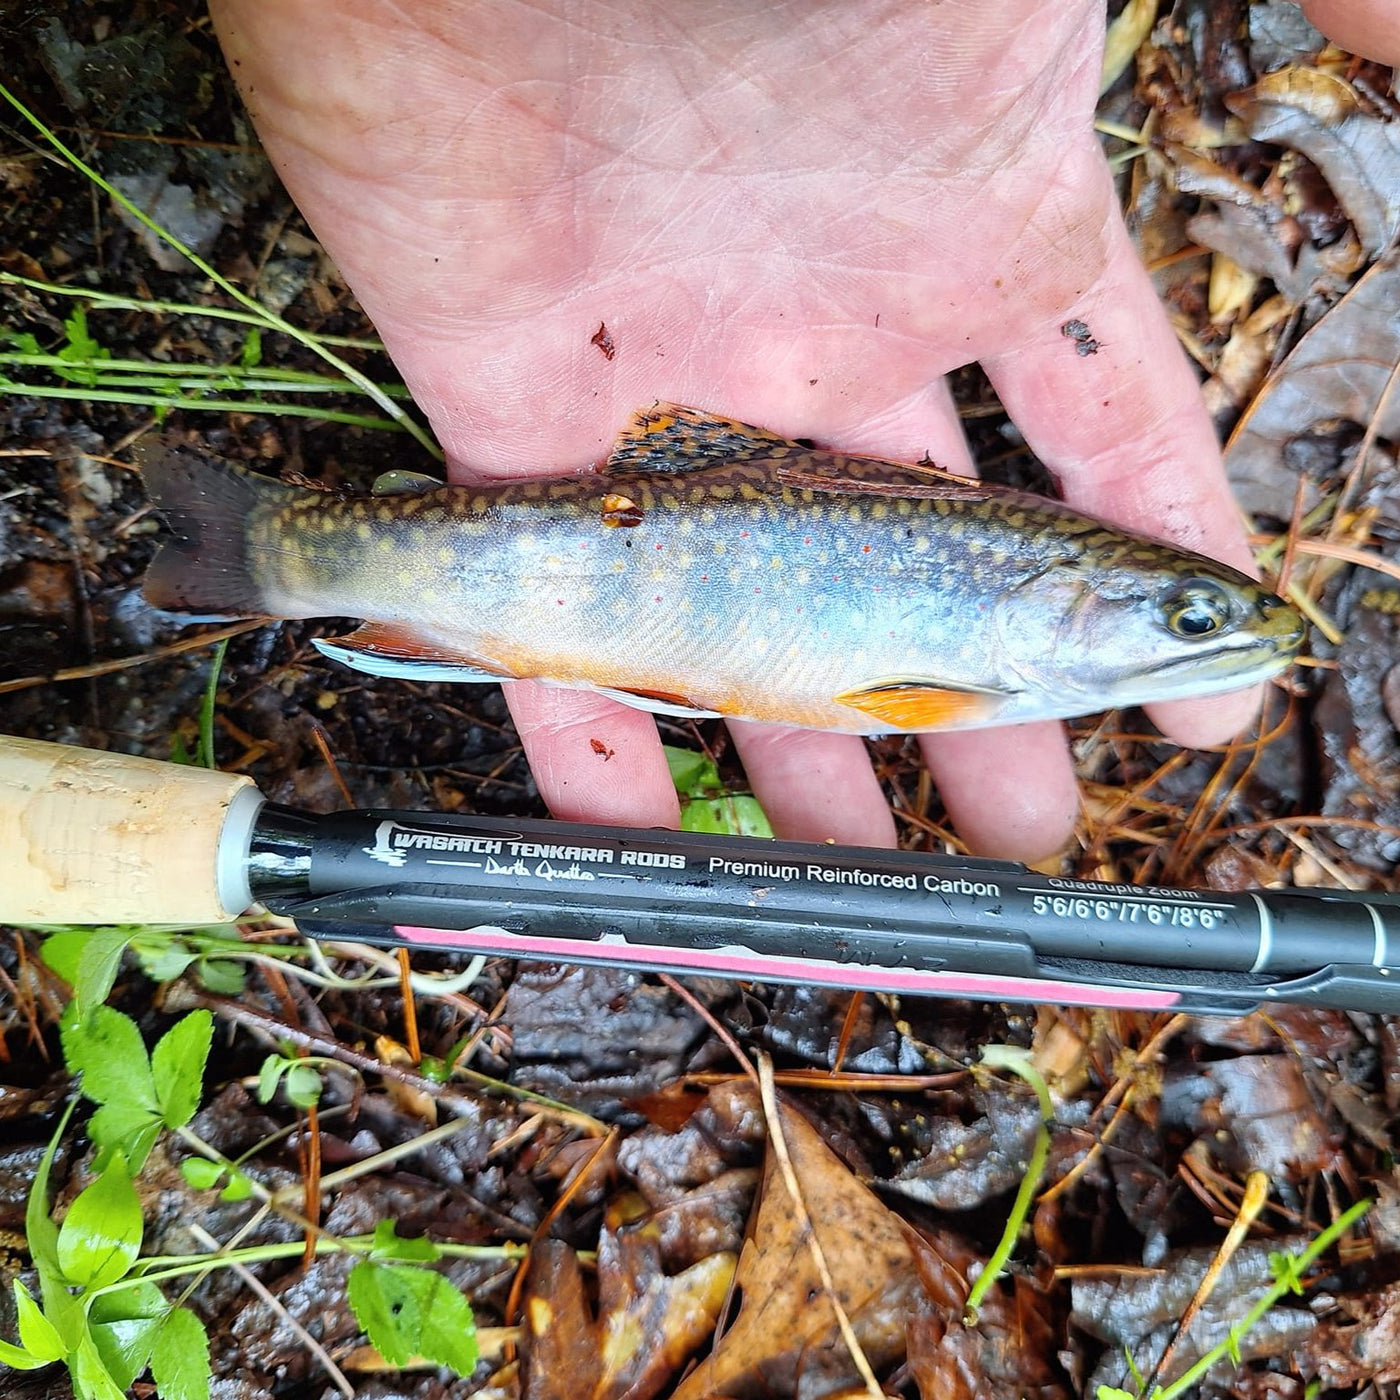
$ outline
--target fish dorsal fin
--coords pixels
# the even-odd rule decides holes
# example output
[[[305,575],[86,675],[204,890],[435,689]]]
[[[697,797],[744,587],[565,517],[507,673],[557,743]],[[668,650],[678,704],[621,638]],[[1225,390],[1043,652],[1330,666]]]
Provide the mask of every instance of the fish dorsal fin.
[[[618,435],[604,469],[609,473],[677,474],[718,467],[744,461],[803,451],[799,445],[765,429],[677,404],[661,403],[637,412]]]
[[[776,481],[789,488],[823,493],[891,497],[909,500],[950,500],[978,502],[1009,494],[1007,489],[972,478],[945,471],[932,465],[901,463],[876,459],[812,452],[788,461],[774,463]]]
[[[611,474],[677,474],[721,468],[747,461],[771,467],[776,482],[791,488],[833,494],[857,494],[916,499],[981,501],[1006,490],[926,464],[911,464],[825,451],[749,424],[680,405],[661,403],[636,413],[617,438],[604,470]]]
[[[1012,696],[1003,690],[952,685],[930,677],[907,676],[882,678],[834,696],[836,702],[856,709],[894,730],[919,732],[974,726],[990,722]]]

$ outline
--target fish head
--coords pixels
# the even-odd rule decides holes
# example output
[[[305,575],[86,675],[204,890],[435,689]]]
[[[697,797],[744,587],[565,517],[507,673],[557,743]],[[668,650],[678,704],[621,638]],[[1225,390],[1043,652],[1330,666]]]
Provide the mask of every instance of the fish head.
[[[1073,696],[1082,701],[1085,712],[1238,689],[1275,675],[1290,665],[1305,638],[1305,621],[1293,607],[1253,579],[1227,565],[1152,542],[1118,536],[1118,542],[1057,561],[1016,588],[1007,599],[998,623],[1005,657],[1027,687]]]

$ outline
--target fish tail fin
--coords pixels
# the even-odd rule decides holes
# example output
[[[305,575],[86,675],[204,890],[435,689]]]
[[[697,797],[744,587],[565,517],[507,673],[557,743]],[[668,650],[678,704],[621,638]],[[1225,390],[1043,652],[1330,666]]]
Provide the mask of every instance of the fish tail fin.
[[[137,450],[138,465],[147,493],[171,529],[172,537],[163,542],[143,582],[145,597],[153,607],[197,614],[209,620],[275,614],[279,611],[256,572],[259,551],[250,545],[249,526],[254,510],[261,505],[283,503],[297,489],[250,472],[230,462],[183,447],[152,444]]]

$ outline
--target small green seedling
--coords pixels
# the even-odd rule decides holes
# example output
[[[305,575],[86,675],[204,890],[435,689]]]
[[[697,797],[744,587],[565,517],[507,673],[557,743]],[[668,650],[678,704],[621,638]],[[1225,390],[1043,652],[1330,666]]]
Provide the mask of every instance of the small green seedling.
[[[681,829],[685,831],[771,838],[773,833],[766,816],[756,798],[747,794],[732,794],[725,789],[717,765],[707,754],[665,745],[664,750],[673,784],[681,800]]]
[[[224,1199],[271,1195],[240,1168],[200,1140],[188,1126],[198,1107],[212,1036],[212,1017],[201,1009],[173,1024],[148,1055],[135,1022],[103,1004],[81,1013],[74,1002],[60,1024],[67,1066],[81,1074],[81,1094],[98,1105],[88,1129],[98,1148],[94,1179],[74,1199],[60,1225],[50,1216],[50,1183],[54,1158],[77,1103],[69,1105],[40,1163],[26,1211],[26,1230],[39,1281],[39,1298],[15,1282],[17,1342],[0,1340],[0,1365],[27,1370],[58,1363],[68,1368],[77,1400],[119,1400],[147,1370],[160,1400],[208,1400],[211,1388],[208,1339],[197,1314],[166,1299],[158,1284],[199,1278],[214,1269],[301,1256],[303,1244],[283,1241],[198,1255],[141,1256],[144,1221],[133,1179],[161,1131],[173,1132],[202,1154],[181,1164],[186,1180],[201,1190],[224,1184]],[[316,1253],[342,1252],[360,1256],[349,1276],[348,1301],[372,1343],[392,1366],[421,1360],[469,1375],[478,1358],[471,1304],[433,1265],[448,1257],[519,1258],[521,1247],[483,1248],[400,1239],[391,1222],[382,1222],[371,1237],[317,1236]],[[307,1062],[282,1058],[273,1083]]]

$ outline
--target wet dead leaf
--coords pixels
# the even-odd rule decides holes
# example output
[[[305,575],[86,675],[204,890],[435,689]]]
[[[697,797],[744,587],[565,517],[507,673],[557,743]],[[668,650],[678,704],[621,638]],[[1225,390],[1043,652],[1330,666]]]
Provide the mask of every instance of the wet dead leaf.
[[[625,1195],[611,1204],[598,1249],[598,1314],[595,1322],[587,1299],[576,1253],[559,1241],[545,1240],[533,1250],[524,1313],[526,1338],[523,1400],[647,1400],[658,1393],[713,1331],[734,1274],[735,1255],[716,1253],[673,1276],[663,1271],[660,1226],[637,1195]]]
[[[1287,1054],[1243,1056],[1173,1069],[1164,1078],[1161,1099],[1162,1124],[1182,1127],[1207,1139],[1214,1155],[1231,1171],[1263,1170],[1277,1181],[1292,1181],[1336,1166],[1336,1152],[1297,1059]]]
[[[838,1332],[836,1315],[811,1255],[809,1227],[787,1189],[774,1152],[770,1147],[754,1229],[740,1256],[736,1282],[743,1296],[739,1314],[712,1353],[675,1391],[675,1400],[703,1400],[707,1396],[768,1397],[827,1392],[854,1379],[856,1372]],[[780,1117],[792,1165],[814,1230],[836,1286],[837,1296],[872,1367],[878,1370],[904,1356],[906,1323],[920,1288],[901,1221],[825,1146],[816,1130],[796,1111],[780,1104]]]
[[[1227,471],[1243,508],[1250,512],[1287,520],[1290,515],[1297,477],[1298,453],[1306,448],[1306,439],[1349,422],[1364,430],[1376,413],[1400,356],[1400,251],[1394,250],[1373,265],[1349,292],[1303,338],[1261,390],[1234,431],[1226,450]],[[1377,427],[1380,436],[1393,439],[1400,431],[1400,393],[1391,392]],[[1309,506],[1317,501],[1315,488],[1304,501]]]
[[[1251,91],[1226,97],[1226,105],[1240,117],[1252,139],[1290,147],[1307,156],[1322,172],[1337,199],[1351,219],[1365,249],[1373,255],[1388,245],[1400,226],[1400,124],[1367,113],[1352,87],[1340,78],[1316,69],[1291,65],[1262,77]]]
[[[1357,1298],[1337,1298],[1337,1315],[1320,1322],[1309,1344],[1302,1366],[1306,1374],[1315,1374],[1324,1389],[1358,1388],[1393,1384],[1400,1379],[1400,1284],[1392,1283],[1371,1294]]]

